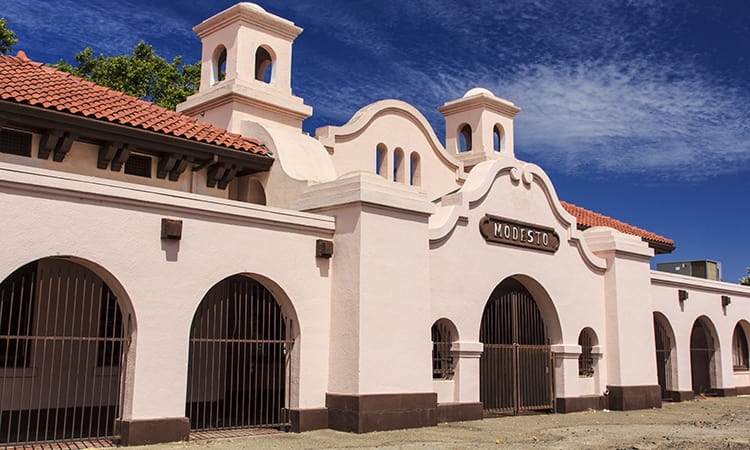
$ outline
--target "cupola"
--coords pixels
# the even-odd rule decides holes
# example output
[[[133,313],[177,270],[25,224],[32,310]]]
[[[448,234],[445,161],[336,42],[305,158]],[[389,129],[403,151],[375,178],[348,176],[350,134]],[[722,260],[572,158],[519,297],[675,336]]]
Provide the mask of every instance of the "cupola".
[[[292,54],[293,41],[303,30],[290,21],[269,13],[256,4],[244,2],[235,5],[205,20],[192,29],[202,40],[201,79],[199,91],[177,107],[179,111],[233,132],[240,132],[242,120],[251,120],[262,124],[281,125],[301,130],[302,121],[312,114],[312,108],[304,103],[302,99],[293,95],[291,86]]]
[[[455,152],[459,159],[463,160],[465,167],[471,167],[483,161],[503,156],[509,156],[514,157],[513,134],[513,122],[515,115],[521,110],[511,102],[495,96],[491,91],[483,88],[475,88],[470,90],[461,98],[446,103],[438,109],[444,116],[446,123],[446,149],[451,152]]]

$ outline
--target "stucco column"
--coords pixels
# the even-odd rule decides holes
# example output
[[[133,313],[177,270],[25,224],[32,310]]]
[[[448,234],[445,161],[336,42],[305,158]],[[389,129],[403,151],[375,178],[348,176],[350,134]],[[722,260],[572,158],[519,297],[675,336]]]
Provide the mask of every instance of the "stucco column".
[[[481,355],[483,351],[483,344],[480,342],[454,342],[451,347],[451,353],[456,360],[455,379],[455,397],[458,402],[467,403],[475,403],[480,401],[479,396],[480,389],[479,384],[480,381],[479,366]]]
[[[357,172],[331,182],[311,186],[300,198],[298,208],[306,211],[332,215],[337,219],[331,270],[331,341],[329,389],[327,396],[329,428],[360,432],[431,425],[436,424],[437,393],[433,392],[430,330],[428,218],[434,207],[419,188],[393,182],[371,173]]]
[[[596,227],[585,231],[584,235],[589,246],[596,255],[606,259],[607,269],[604,279],[604,293],[607,331],[606,338],[607,384],[610,408],[628,410],[661,406],[661,394],[657,379],[649,262],[654,252],[640,238],[622,233],[610,228]]]

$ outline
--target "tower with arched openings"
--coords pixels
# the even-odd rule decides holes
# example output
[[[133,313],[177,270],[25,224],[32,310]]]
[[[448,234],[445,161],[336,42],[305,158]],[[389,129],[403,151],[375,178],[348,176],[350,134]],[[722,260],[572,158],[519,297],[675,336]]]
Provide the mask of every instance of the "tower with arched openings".
[[[202,41],[201,81],[198,93],[190,97],[176,109],[181,112],[230,131],[240,133],[243,120],[249,120],[261,123],[301,129],[302,121],[312,114],[312,108],[293,94],[291,86],[292,46],[295,39],[303,30],[292,22],[269,13],[256,4],[244,2],[235,5],[203,21],[193,29]]]

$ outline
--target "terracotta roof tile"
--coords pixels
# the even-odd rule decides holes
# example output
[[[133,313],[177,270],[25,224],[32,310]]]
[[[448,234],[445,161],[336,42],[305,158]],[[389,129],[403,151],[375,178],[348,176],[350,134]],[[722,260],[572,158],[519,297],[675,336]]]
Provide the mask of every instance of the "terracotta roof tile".
[[[258,155],[271,156],[270,152],[256,141],[222,129],[187,116],[123,94],[71,75],[29,60],[20,51],[18,56],[0,55],[0,99],[120,124],[237,150]]]
[[[674,241],[664,237],[598,213],[586,209],[567,202],[561,201],[562,205],[567,212],[576,217],[578,226],[584,229],[597,226],[604,226],[613,228],[624,233],[637,236],[647,241],[669,245],[674,245]]]

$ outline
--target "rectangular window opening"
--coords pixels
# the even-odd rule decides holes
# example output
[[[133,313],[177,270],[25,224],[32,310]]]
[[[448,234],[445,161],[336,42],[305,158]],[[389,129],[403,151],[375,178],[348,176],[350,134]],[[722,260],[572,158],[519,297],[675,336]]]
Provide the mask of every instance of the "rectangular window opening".
[[[150,178],[151,174],[152,158],[149,156],[138,154],[131,154],[125,163],[124,168],[124,173],[132,175]]]
[[[31,134],[7,129],[0,129],[0,152],[8,154],[11,154],[20,156],[31,157],[31,148],[32,136]]]

